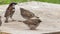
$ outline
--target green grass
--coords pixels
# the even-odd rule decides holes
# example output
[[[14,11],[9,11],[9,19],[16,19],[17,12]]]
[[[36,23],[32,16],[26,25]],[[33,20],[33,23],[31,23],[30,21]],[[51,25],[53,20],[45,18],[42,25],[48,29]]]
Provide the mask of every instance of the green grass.
[[[34,1],[39,1],[44,2],[53,3],[60,4],[60,0],[36,0]]]
[[[3,4],[8,4],[12,2],[26,2],[28,0],[0,0],[0,5]]]
[[[27,2],[27,0],[0,0],[0,5],[4,4],[8,4],[12,2]],[[60,0],[36,0],[34,1],[39,1],[44,2],[53,3],[60,4]]]

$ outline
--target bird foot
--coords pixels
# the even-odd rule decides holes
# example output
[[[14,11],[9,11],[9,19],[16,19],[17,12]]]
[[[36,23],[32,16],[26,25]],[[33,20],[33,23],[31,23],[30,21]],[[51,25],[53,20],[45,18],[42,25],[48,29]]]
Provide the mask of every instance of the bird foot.
[[[37,29],[32,29],[32,28],[29,30],[35,30]]]
[[[18,20],[20,21],[17,22],[24,22],[22,21]]]
[[[5,23],[8,23],[8,21],[5,21]]]
[[[13,19],[12,21],[17,21]]]

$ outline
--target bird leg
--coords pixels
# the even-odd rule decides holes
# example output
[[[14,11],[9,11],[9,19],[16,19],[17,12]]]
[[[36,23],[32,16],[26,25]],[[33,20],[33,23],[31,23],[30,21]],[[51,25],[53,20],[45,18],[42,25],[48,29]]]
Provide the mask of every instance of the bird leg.
[[[12,20],[13,21],[17,21],[12,18],[12,17],[15,11],[12,11],[10,17]]]
[[[10,17],[4,17],[6,18],[5,23],[8,23],[8,18]]]
[[[36,30],[36,27],[33,25],[29,25],[30,30]]]

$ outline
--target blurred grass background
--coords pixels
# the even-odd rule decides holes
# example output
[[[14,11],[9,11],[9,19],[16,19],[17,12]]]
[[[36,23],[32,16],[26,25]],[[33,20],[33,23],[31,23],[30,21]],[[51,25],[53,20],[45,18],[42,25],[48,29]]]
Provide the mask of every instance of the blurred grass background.
[[[26,2],[28,0],[0,0],[0,5],[3,4],[8,4],[12,2]]]
[[[12,2],[27,2],[29,0],[0,0],[0,5],[4,4],[8,4]],[[60,4],[60,0],[33,0],[34,1],[39,1],[44,2],[53,3]],[[31,1],[32,1],[32,0],[31,0]]]
[[[60,4],[60,0],[36,0],[34,1],[39,1],[44,2],[53,3]]]

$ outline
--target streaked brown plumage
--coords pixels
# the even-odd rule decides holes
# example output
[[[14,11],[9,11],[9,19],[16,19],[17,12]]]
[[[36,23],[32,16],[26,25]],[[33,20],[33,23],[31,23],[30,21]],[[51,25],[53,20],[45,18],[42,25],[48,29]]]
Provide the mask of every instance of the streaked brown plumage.
[[[30,29],[31,30],[35,30],[36,28],[40,23],[41,22],[43,22],[41,20],[37,18],[38,19],[28,19],[24,21],[22,21],[23,23],[27,25]]]
[[[33,13],[28,10],[24,9],[25,8],[20,8],[21,14],[21,16],[25,19],[29,19],[33,17],[40,18],[38,17]]]
[[[52,32],[50,33],[43,33],[46,34],[60,34],[60,32]]]
[[[0,17],[0,27],[2,25],[1,16]]]
[[[6,10],[4,17],[6,18],[5,22],[9,22],[8,21],[9,16],[12,20],[12,17],[15,11],[15,7],[14,6],[18,3],[11,3]]]

